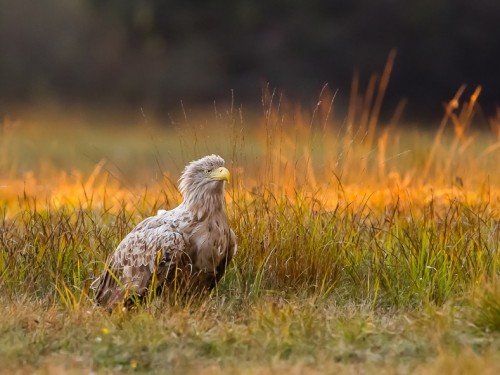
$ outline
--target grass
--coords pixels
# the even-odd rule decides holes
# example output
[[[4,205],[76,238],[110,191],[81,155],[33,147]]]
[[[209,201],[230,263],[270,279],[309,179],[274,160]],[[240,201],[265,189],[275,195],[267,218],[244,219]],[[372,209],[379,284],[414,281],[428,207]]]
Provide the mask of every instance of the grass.
[[[39,131],[44,121],[28,116],[24,123],[3,120],[0,191],[0,350],[1,372],[54,374],[67,373],[265,373],[423,373],[499,373],[500,341],[499,221],[500,195],[498,119],[491,119],[491,131],[474,131],[480,88],[465,100],[463,88],[446,106],[445,116],[436,131],[396,127],[397,118],[384,126],[378,117],[389,67],[376,88],[376,80],[362,96],[354,81],[347,121],[337,121],[333,113],[333,95],[324,87],[316,107],[308,113],[287,104],[274,92],[263,93],[263,114],[256,124],[246,124],[240,109],[231,108],[208,122],[183,119],[165,130],[148,121],[138,126],[87,129],[76,121],[71,132],[62,128],[55,136]],[[161,208],[171,208],[181,201],[174,184],[185,162],[214,151],[225,157],[234,177],[227,193],[228,215],[238,237],[239,253],[215,292],[207,300],[157,300],[132,312],[109,315],[93,306],[89,286],[105,260],[129,230],[143,218]]]
[[[350,303],[339,305],[331,300],[318,303],[315,299],[297,297],[286,299],[267,294],[252,303],[235,306],[234,301],[215,298],[196,305],[182,306],[155,306],[127,315],[109,315],[89,308],[70,311],[38,302],[28,301],[2,301],[2,333],[1,337],[3,370],[7,372],[31,373],[36,368],[42,373],[57,373],[66,372],[87,373],[91,370],[101,372],[158,372],[167,371],[173,373],[258,373],[262,371],[283,373],[293,371],[308,373],[326,372],[417,373],[471,373],[466,369],[477,368],[480,373],[498,371],[499,334],[483,331],[473,325],[466,312],[459,312],[449,305],[438,308],[430,306],[417,311],[405,311],[400,309],[374,310],[369,306]]]

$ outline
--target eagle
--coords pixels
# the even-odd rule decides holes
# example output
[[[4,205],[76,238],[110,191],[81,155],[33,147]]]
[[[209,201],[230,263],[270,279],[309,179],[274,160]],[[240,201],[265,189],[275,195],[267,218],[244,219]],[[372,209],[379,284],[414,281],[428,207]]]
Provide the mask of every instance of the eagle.
[[[189,291],[209,291],[215,287],[237,250],[236,237],[234,231],[230,228],[226,214],[224,197],[225,185],[229,181],[230,175],[223,158],[217,155],[210,155],[189,163],[184,169],[179,181],[179,190],[183,198],[182,203],[171,211],[159,210],[155,216],[148,217],[138,224],[131,232],[127,234],[107,261],[104,271],[93,283],[96,304],[111,310],[118,305],[133,301],[135,297],[140,300],[149,295],[161,293],[164,288],[181,287]]]

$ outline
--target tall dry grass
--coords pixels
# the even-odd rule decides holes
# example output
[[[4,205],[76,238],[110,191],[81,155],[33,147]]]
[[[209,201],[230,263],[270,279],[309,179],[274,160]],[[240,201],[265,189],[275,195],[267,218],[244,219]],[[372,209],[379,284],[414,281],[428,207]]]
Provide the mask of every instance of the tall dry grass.
[[[105,258],[136,223],[159,208],[170,208],[180,202],[175,180],[183,165],[171,156],[177,151],[186,161],[210,152],[218,152],[225,156],[234,178],[228,189],[228,214],[238,236],[241,252],[219,288],[238,299],[252,298],[263,293],[296,294],[318,298],[349,298],[367,302],[374,306],[413,306],[431,302],[442,303],[495,276],[498,271],[498,240],[499,178],[496,167],[500,161],[497,135],[474,131],[480,87],[466,99],[463,86],[445,106],[445,114],[435,132],[397,127],[402,105],[387,124],[380,122],[380,112],[394,59],[391,53],[383,73],[370,79],[363,93],[358,75],[354,76],[347,118],[339,120],[334,113],[335,95],[325,86],[311,112],[290,104],[275,90],[263,90],[261,124],[246,124],[242,110],[231,105],[224,114],[217,114],[212,125],[192,123],[185,112],[182,127],[164,130],[147,123],[132,129],[123,142],[131,150],[143,141],[154,162],[148,173],[157,176],[145,183],[130,183],[121,167],[113,165],[105,151],[117,153],[110,131],[100,147],[104,150],[91,169],[84,173],[75,165],[73,171],[60,170],[45,159],[20,176],[13,172],[2,181],[2,210],[0,280],[3,291],[8,294],[27,293],[72,307],[87,302],[89,282],[101,268]],[[10,158],[21,163],[23,150],[12,149],[2,154],[4,172]],[[4,138],[12,142],[16,135],[12,122],[4,121]],[[168,159],[161,153],[164,144],[176,173],[162,169]],[[64,141],[79,143],[67,135]],[[494,131],[497,122],[492,118],[491,125]],[[65,159],[55,151],[52,157]],[[148,175],[141,166],[139,175]],[[176,147],[171,137],[179,139]]]
[[[262,95],[262,115],[250,124],[243,110],[232,105],[212,119],[191,117],[187,110],[167,128],[156,126],[151,118],[134,127],[90,127],[73,119],[73,128],[63,127],[50,135],[42,128],[55,125],[36,116],[20,121],[3,120],[0,161],[0,357],[8,373],[53,373],[103,371],[195,373],[337,372],[354,373],[460,373],[463,369],[496,374],[498,360],[500,235],[499,116],[489,119],[490,129],[477,130],[480,88],[467,95],[464,86],[444,106],[444,117],[435,129],[402,127],[399,123],[404,101],[386,123],[379,117],[394,58],[392,54],[382,75],[371,77],[363,91],[360,75],[354,76],[347,117],[336,114],[336,93],[325,86],[310,111],[286,101],[278,91],[267,88]],[[213,294],[205,300],[159,298],[129,314],[108,314],[93,308],[89,285],[119,241],[144,217],[181,202],[175,183],[186,161],[214,152],[224,155],[233,177],[226,196],[228,216],[238,238],[239,252]]]

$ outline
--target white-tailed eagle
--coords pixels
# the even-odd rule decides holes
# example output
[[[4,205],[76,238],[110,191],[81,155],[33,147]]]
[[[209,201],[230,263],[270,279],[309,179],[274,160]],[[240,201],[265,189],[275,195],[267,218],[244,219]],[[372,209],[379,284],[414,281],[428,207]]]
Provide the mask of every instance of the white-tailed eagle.
[[[134,296],[140,299],[152,292],[157,293],[163,289],[175,286],[199,290],[210,290],[217,284],[237,249],[235,234],[229,226],[225,210],[224,191],[225,181],[229,181],[230,173],[225,167],[224,159],[216,155],[209,155],[188,164],[185,168],[179,181],[179,189],[183,197],[182,203],[171,211],[159,210],[156,216],[148,217],[141,222],[123,239],[107,262],[105,269],[92,285],[95,290],[95,300],[98,305],[111,308],[123,302],[127,302]]]

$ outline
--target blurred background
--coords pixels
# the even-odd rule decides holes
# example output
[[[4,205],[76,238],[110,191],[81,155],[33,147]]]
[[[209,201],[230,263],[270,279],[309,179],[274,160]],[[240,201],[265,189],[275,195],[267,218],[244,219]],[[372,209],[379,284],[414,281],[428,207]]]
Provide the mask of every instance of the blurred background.
[[[262,88],[267,84],[285,94],[289,100],[307,106],[314,105],[323,85],[327,82],[332,91],[337,91],[336,104],[342,108],[348,101],[353,76],[359,73],[361,90],[367,85],[371,74],[382,71],[391,49],[397,52],[381,115],[389,115],[400,100],[408,99],[402,120],[423,123],[431,119],[435,121],[443,114],[442,103],[450,99],[463,83],[470,93],[480,84],[483,88],[479,102],[485,119],[494,114],[500,102],[499,48],[500,44],[500,2],[496,0],[424,0],[408,2],[392,0],[313,0],[220,0],[210,1],[188,0],[40,0],[36,1],[0,0],[0,117],[12,116],[28,107],[58,106],[65,109],[86,109],[128,111],[139,113],[140,109],[162,116],[179,107],[180,102],[193,108],[213,107],[213,103],[228,102],[233,99],[251,109],[261,107]]]

